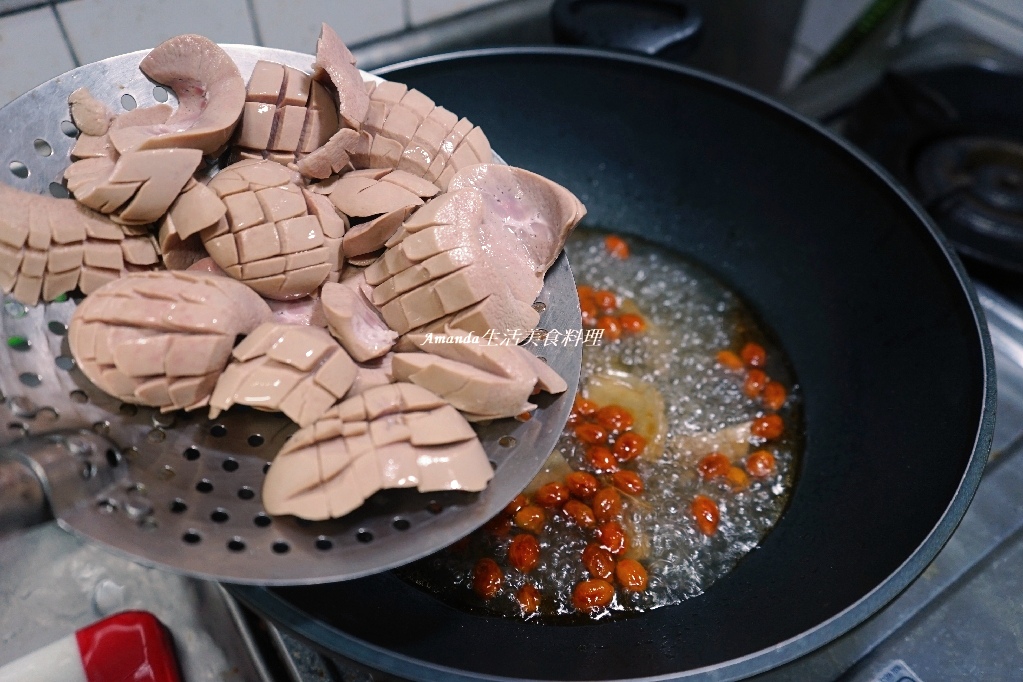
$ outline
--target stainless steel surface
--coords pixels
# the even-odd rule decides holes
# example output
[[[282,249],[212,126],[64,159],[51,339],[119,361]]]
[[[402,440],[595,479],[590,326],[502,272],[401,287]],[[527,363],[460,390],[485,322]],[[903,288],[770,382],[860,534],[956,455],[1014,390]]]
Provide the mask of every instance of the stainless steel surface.
[[[165,414],[121,403],[98,391],[73,364],[66,340],[66,326],[75,306],[74,299],[28,308],[7,298],[0,316],[0,333],[8,343],[0,356],[0,390],[7,399],[0,408],[0,442],[56,429],[89,428],[117,444],[125,455],[126,480],[96,495],[80,496],[57,510],[61,525],[138,561],[199,577],[249,584],[305,584],[348,579],[388,569],[428,554],[460,538],[489,519],[528,483],[551,451],[567,418],[579,376],[581,347],[531,345],[568,383],[569,391],[555,399],[543,400],[530,421],[500,420],[477,430],[497,472],[491,486],[479,495],[454,492],[426,495],[410,490],[384,491],[341,521],[305,523],[291,517],[271,518],[264,513],[259,494],[267,464],[295,428],[283,415],[234,408],[213,422],[200,413]],[[0,109],[0,132],[4,140],[0,162],[5,181],[27,191],[44,192],[57,189],[74,140],[65,101],[72,90],[83,86],[113,108],[151,105],[164,93],[137,70],[145,50],[77,68],[40,86]],[[549,272],[538,302],[544,306],[540,328],[561,330],[582,328],[574,281],[564,255]],[[246,78],[258,59],[269,59],[309,71],[314,59],[309,55],[251,46],[225,46]],[[23,167],[29,172],[26,178],[3,169]]]
[[[20,461],[0,461],[0,536],[10,532],[30,527],[43,522],[49,517],[49,509],[41,482],[28,464]]]
[[[140,609],[153,613],[172,633],[183,680],[190,682],[269,682],[273,680],[252,643],[251,635],[239,611],[219,585],[149,568],[118,557],[59,529],[55,523],[47,523],[17,536],[0,541],[0,665],[8,663],[100,619],[123,610]]]
[[[123,482],[125,473],[120,452],[108,441],[95,433],[86,431],[70,431],[23,438],[0,449],[0,535],[34,525],[75,507],[85,500],[93,500],[101,507],[107,505],[107,491]]]

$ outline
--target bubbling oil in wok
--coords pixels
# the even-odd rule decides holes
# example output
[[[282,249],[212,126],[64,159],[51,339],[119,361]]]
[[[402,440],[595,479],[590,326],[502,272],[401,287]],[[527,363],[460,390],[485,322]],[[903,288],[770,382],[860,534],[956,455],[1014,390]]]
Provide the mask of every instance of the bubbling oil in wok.
[[[401,576],[455,606],[477,612],[548,622],[565,622],[616,617],[678,603],[702,593],[760,543],[781,516],[792,491],[801,444],[801,402],[794,374],[779,347],[741,299],[705,270],[658,247],[630,237],[624,244],[596,231],[577,231],[566,246],[582,295],[586,326],[604,329],[600,344],[584,343],[581,390],[573,416],[545,468],[510,508],[483,528],[445,550],[398,571]],[[619,404],[634,423],[623,430],[639,434],[642,454],[600,467],[601,444],[609,451],[627,439],[607,428],[607,443],[589,443],[601,422],[590,411]],[[586,495],[569,505],[551,492],[563,494],[566,475],[573,471],[591,472],[603,488],[617,488],[622,510],[598,511],[599,502]],[[625,532],[627,546],[613,554],[596,552],[594,545],[609,549],[598,529],[610,514]],[[626,491],[609,469],[633,472],[642,483],[642,493]],[[629,560],[637,561],[646,575],[644,589],[627,588]],[[583,584],[596,589],[599,605],[581,609]],[[578,517],[579,501],[598,512],[593,526]],[[784,427],[780,436],[763,438],[765,424],[776,427],[779,417]],[[543,520],[517,513],[523,505],[542,512]],[[555,343],[571,343],[564,330],[551,330]],[[762,392],[766,373],[776,392]],[[706,518],[708,503],[717,509],[717,519]],[[605,308],[593,310],[592,290]],[[766,361],[754,356],[764,348]]]

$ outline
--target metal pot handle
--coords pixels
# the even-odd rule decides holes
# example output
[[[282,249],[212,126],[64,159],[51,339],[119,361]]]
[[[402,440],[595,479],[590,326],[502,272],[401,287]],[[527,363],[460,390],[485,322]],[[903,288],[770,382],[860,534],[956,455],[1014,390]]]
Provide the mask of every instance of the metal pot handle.
[[[624,51],[672,60],[681,60],[694,50],[703,28],[703,16],[680,0],[557,0],[551,9],[554,34],[557,42]]]

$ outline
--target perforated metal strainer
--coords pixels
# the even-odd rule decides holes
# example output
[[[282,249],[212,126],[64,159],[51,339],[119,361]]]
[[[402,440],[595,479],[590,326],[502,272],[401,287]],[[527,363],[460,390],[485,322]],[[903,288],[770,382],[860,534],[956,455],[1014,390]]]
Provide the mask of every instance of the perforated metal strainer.
[[[167,414],[118,402],[95,388],[75,366],[66,342],[66,326],[77,302],[72,299],[29,308],[5,297],[0,324],[4,344],[0,353],[0,444],[8,444],[3,458],[42,477],[51,509],[61,525],[138,561],[191,575],[237,583],[269,585],[308,584],[349,579],[389,569],[428,554],[464,536],[496,514],[529,481],[552,450],[566,420],[579,377],[581,347],[536,343],[530,347],[566,380],[571,390],[560,396],[545,398],[529,421],[502,420],[477,429],[497,473],[483,493],[422,494],[412,490],[382,491],[345,519],[316,523],[266,516],[259,498],[263,477],[274,455],[296,428],[283,416],[236,407],[213,422],[203,412]],[[61,180],[77,132],[68,118],[67,97],[82,86],[116,110],[174,100],[173,94],[146,79],[137,68],[145,50],[79,67],[38,87],[0,109],[0,174],[5,182],[24,190],[66,196]],[[580,313],[570,266],[563,255],[549,272],[537,305],[543,329],[580,329]],[[314,58],[294,52],[246,46],[225,46],[246,79],[258,59],[267,59],[309,71]],[[6,477],[0,470],[0,524],[5,503],[13,503],[12,480],[24,491],[31,487],[20,474]]]

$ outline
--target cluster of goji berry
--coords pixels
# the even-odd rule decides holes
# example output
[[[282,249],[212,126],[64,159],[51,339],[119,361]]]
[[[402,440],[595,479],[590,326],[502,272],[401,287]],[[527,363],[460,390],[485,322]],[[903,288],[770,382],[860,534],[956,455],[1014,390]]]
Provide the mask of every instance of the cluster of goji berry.
[[[722,350],[716,355],[717,362],[725,368],[738,372],[745,371],[743,390],[749,398],[758,398],[763,406],[770,412],[754,419],[751,425],[751,434],[760,444],[780,438],[784,431],[784,420],[776,413],[785,403],[788,393],[783,385],[769,378],[763,368],[766,364],[766,351],[761,345],[752,342],[744,345],[738,354],[730,350]],[[766,449],[760,449],[746,456],[741,466],[733,464],[732,460],[720,452],[714,452],[703,457],[697,465],[702,480],[724,479],[736,493],[749,487],[751,477],[765,479],[775,475],[776,465],[774,455]],[[691,505],[691,512],[700,531],[709,536],[716,534],[720,519],[718,503],[704,495],[697,495]]]
[[[613,342],[618,340],[625,334],[640,334],[646,329],[646,322],[643,317],[637,314],[620,312],[618,296],[614,292],[605,289],[597,290],[585,285],[581,285],[577,287],[582,317],[583,327],[587,329],[603,329],[602,339]]]
[[[623,504],[621,493],[640,495],[645,485],[636,471],[623,469],[622,465],[640,455],[646,446],[646,439],[631,430],[634,421],[631,413],[616,404],[601,408],[578,395],[573,406],[568,427],[585,448],[593,472],[577,470],[569,472],[562,481],[553,481],[539,487],[530,497],[520,494],[496,517],[487,523],[487,531],[497,535],[511,534],[512,528],[518,528],[508,544],[508,563],[512,569],[528,574],[537,566],[540,558],[540,544],[537,538],[546,528],[551,515],[559,514],[592,535],[580,558],[591,577],[574,585],[571,601],[576,610],[592,613],[610,605],[618,588],[639,593],[647,589],[647,570],[637,561],[623,556],[631,544],[621,522]],[[498,595],[504,581],[503,571],[495,559],[479,558],[473,570],[473,590],[485,600]],[[534,613],[540,607],[540,594],[533,584],[525,583],[515,595],[524,614]]]

